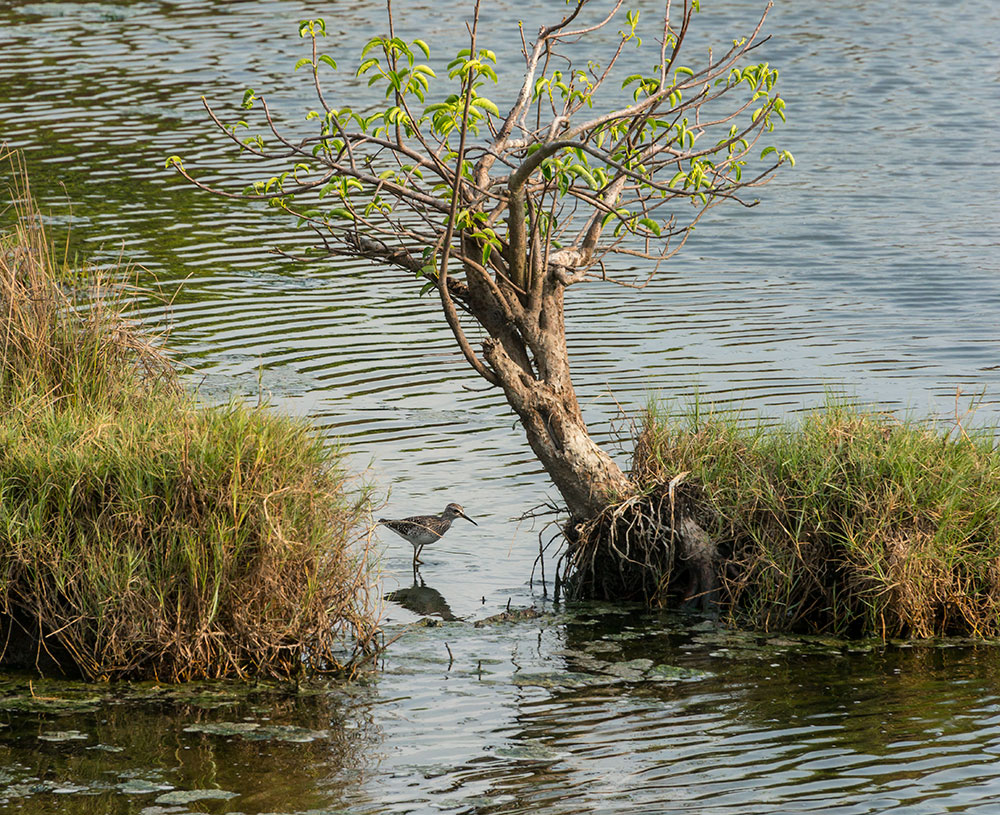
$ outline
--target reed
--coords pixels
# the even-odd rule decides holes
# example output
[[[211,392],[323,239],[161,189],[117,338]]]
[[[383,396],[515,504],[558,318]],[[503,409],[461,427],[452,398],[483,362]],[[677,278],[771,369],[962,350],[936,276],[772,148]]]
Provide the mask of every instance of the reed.
[[[833,401],[797,422],[772,426],[697,409],[681,420],[671,420],[660,406],[650,405],[637,438],[632,473],[648,495],[662,494],[662,484],[684,472],[690,509],[717,545],[721,605],[733,618],[763,629],[801,630],[859,636],[924,637],[949,634],[1000,637],[1000,459],[995,428],[966,429],[960,419],[947,427],[927,421],[900,420]]]
[[[1,663],[32,665],[97,679],[144,677],[171,680],[229,676],[293,677],[309,671],[353,672],[368,656],[378,632],[369,532],[369,492],[345,471],[342,451],[320,439],[306,423],[238,401],[206,407],[185,391],[155,340],[127,318],[127,270],[71,269],[56,260],[17,156],[7,156],[12,165],[10,226],[0,238],[0,565]]]

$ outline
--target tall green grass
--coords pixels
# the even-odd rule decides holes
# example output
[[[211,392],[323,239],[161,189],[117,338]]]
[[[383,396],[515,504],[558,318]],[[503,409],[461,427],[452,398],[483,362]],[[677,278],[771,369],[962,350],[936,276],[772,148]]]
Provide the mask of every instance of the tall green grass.
[[[323,441],[304,423],[237,400],[221,406],[202,406],[179,385],[171,366],[151,339],[125,318],[129,290],[121,285],[122,269],[102,276],[93,270],[73,271],[56,262],[25,177],[13,157],[10,193],[13,225],[0,236],[0,606],[4,664],[49,665],[90,678],[153,677],[168,680],[229,676],[296,676],[307,670],[350,671],[364,659],[377,632],[373,571],[368,544],[368,493],[345,472],[341,451]]]
[[[648,410],[636,444],[633,475],[647,491],[685,471],[687,484],[695,486],[696,515],[720,548],[720,570],[725,608],[735,617],[766,629],[795,629],[857,635],[929,637],[944,634],[1000,636],[1000,457],[994,428],[967,430],[958,423],[946,428],[930,422],[904,421],[833,402],[796,422],[775,426],[742,422],[739,417],[694,411],[686,419],[672,420],[655,404]]]

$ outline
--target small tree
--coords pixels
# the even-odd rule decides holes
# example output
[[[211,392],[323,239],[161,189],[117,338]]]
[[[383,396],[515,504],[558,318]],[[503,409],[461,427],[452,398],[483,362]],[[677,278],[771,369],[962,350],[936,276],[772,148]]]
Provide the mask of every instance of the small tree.
[[[618,254],[650,261],[649,277],[679,249],[706,210],[726,200],[753,207],[742,191],[765,183],[791,154],[758,143],[785,112],[774,88],[778,71],[745,58],[764,41],[761,32],[767,10],[750,33],[695,68],[680,64],[680,53],[699,2],[686,0],[679,11],[668,2],[653,31],[657,43],[649,69],[623,78],[619,66],[624,51],[641,45],[640,13],[623,9],[624,0],[612,0],[591,19],[594,0],[568,0],[564,18],[540,29],[534,44],[524,43],[524,76],[515,99],[504,114],[484,91],[498,80],[496,54],[479,43],[479,0],[467,25],[470,43],[448,64],[446,81],[424,62],[432,51],[423,40],[406,41],[395,35],[391,0],[387,8],[389,35],[371,39],[362,49],[356,75],[385,91],[386,108],[368,114],[329,102],[323,77],[338,66],[319,46],[326,33],[323,20],[302,21],[298,33],[312,42],[312,52],[295,65],[310,70],[319,107],[307,114],[316,131],[294,139],[275,122],[264,98],[246,90],[242,108],[262,110],[267,136],[240,134],[249,123],[225,124],[205,102],[213,122],[249,156],[286,162],[287,170],[252,184],[238,197],[263,201],[294,216],[317,236],[310,257],[363,257],[413,272],[420,293],[436,288],[445,317],[466,360],[489,384],[501,388],[522,423],[531,446],[562,495],[573,519],[592,517],[616,498],[633,491],[629,478],[589,436],[571,380],[564,325],[566,289],[579,283],[608,281],[642,288],[648,280],[617,280],[607,261]],[[585,42],[621,26],[602,62],[578,59]],[[211,189],[190,175],[176,156],[167,161],[195,185]],[[473,325],[486,337],[476,347],[469,334]],[[626,93],[610,92],[616,82]]]

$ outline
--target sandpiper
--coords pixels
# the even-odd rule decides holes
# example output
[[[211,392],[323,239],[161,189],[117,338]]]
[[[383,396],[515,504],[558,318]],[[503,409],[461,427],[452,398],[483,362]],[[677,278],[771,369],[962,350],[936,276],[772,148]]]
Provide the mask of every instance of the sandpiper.
[[[479,525],[466,515],[461,505],[454,503],[448,503],[443,512],[437,515],[419,515],[397,520],[385,519],[379,519],[378,523],[385,526],[410,542],[414,549],[414,556],[413,561],[414,567],[420,562],[419,555],[423,547],[437,541],[447,532],[455,518],[461,516],[475,525]]]

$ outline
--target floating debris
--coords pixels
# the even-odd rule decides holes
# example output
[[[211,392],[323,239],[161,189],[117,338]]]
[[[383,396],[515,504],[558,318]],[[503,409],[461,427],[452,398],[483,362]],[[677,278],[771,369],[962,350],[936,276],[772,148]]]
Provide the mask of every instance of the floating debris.
[[[508,759],[550,760],[554,761],[564,757],[566,753],[553,748],[536,739],[527,739],[523,741],[514,742],[508,745],[496,748],[494,752],[497,756]]]
[[[0,697],[0,710],[11,712],[67,713],[81,713],[97,711],[101,701],[100,697],[92,696],[80,698],[65,698],[34,696],[26,689],[23,694],[9,695]]]
[[[536,619],[544,615],[534,607],[528,607],[521,609],[510,609],[475,622],[474,626],[478,628],[493,625],[507,623],[514,623],[523,621]]]
[[[643,676],[643,681],[656,681],[667,682],[701,680],[711,678],[715,675],[708,671],[663,664],[653,666]]]
[[[115,785],[121,793],[142,795],[173,790],[173,785],[152,782],[139,779],[131,779]]]
[[[214,735],[229,736],[239,736],[245,739],[255,741],[265,741],[270,740],[294,743],[304,743],[331,738],[329,732],[325,730],[311,730],[307,728],[289,725],[265,725],[255,722],[219,722],[215,723],[194,724],[184,728],[184,732],[197,732]]]
[[[51,742],[62,742],[78,740],[85,740],[90,739],[88,735],[76,730],[68,730],[66,731],[47,731],[37,735],[39,740]]]
[[[585,673],[565,671],[561,672],[555,671],[554,672],[522,673],[515,673],[510,680],[515,686],[522,687],[559,688],[571,689],[605,685],[609,684],[609,677]]]
[[[655,665],[653,659],[643,658],[639,658],[621,662],[610,663],[606,671],[616,676],[629,677],[636,674],[642,676]]]
[[[91,788],[71,783],[63,783],[53,787],[51,790],[52,794],[62,795],[77,794],[94,794]]]
[[[648,636],[648,631],[627,629],[620,632],[606,635],[603,639],[610,642],[614,642],[627,641],[644,638]]]
[[[25,780],[21,783],[9,785],[3,792],[4,798],[24,798],[39,794],[50,793],[61,785],[54,781],[41,781],[35,778]]]
[[[155,799],[155,804],[166,805],[184,805],[203,800],[227,800],[238,797],[239,793],[218,789],[197,789],[193,790],[176,790],[162,794]]]

